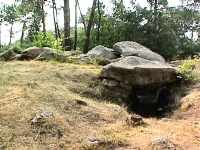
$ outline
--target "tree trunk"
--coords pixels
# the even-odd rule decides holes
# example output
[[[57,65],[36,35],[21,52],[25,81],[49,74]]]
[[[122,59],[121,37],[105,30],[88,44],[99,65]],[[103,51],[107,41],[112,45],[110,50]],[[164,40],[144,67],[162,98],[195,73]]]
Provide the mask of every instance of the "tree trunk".
[[[97,40],[98,44],[100,41],[100,35],[101,21],[101,15],[100,4],[100,0],[98,0],[98,21],[97,34]]]
[[[71,46],[70,33],[70,11],[69,0],[64,0],[64,49],[67,50],[71,50]]]
[[[2,47],[1,36],[1,28],[2,24],[0,24],[0,49]]]
[[[57,7],[55,1],[56,0],[52,0],[53,8],[53,17],[54,23],[55,33],[56,39],[61,38],[61,36],[58,24],[58,18],[57,20],[58,16]]]
[[[26,22],[23,23],[23,24],[21,36],[20,41],[21,46],[22,48],[24,38],[24,34],[26,26]]]
[[[58,20],[58,13],[56,4],[55,2],[55,6],[56,18],[56,23],[57,29],[58,37],[61,38],[61,34],[59,29]]]
[[[78,0],[76,0],[75,5],[75,32],[74,45],[74,50],[78,49],[77,48],[77,40],[78,36],[77,29],[77,16],[78,18],[77,14]]]
[[[10,46],[12,42],[13,32],[13,24],[11,24],[10,32],[10,36],[9,45]]]
[[[158,13],[158,0],[154,0],[154,31],[155,39],[154,43],[155,47],[159,48],[157,47],[159,47],[159,23],[158,20],[159,22],[158,18],[159,20],[158,16],[159,18]],[[154,49],[156,50],[154,51],[158,51],[158,49]]]
[[[156,32],[158,29],[158,0],[154,0],[154,20]]]
[[[55,4],[55,0],[52,0],[53,10],[53,18],[54,22],[55,34],[57,40],[58,38],[58,32],[56,19],[55,8],[56,8]]]
[[[42,11],[42,19],[43,29],[43,33],[46,34],[46,29],[45,16],[45,12],[44,7],[45,1],[43,0],[41,1],[42,5],[41,3]]]
[[[87,53],[88,52],[90,44],[90,39],[91,31],[92,27],[95,14],[95,12],[97,0],[93,0],[93,3],[90,16],[89,19],[89,20],[86,32],[86,38],[85,40],[84,51],[82,52]]]
[[[79,1],[77,0],[77,3],[79,10],[81,16],[82,22],[83,23],[85,32],[86,32],[86,22],[83,14],[80,7]]]

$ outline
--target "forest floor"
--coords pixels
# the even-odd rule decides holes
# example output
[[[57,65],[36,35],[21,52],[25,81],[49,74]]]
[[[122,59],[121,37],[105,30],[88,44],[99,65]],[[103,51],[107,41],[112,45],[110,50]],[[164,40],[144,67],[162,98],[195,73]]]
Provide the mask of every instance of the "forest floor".
[[[114,104],[105,100],[100,100],[87,93],[98,92],[98,89],[94,89],[91,85],[101,71],[101,67],[92,65],[79,65],[50,62],[38,62],[32,61],[30,62],[16,62],[0,63],[0,150],[8,149],[15,150],[44,150],[48,149],[53,150],[61,149],[70,150],[77,150],[81,149],[86,150],[107,150],[111,149],[122,150],[163,150],[162,143],[168,150],[172,150],[175,146],[177,150],[200,150],[200,83],[196,83],[195,85],[188,87],[186,96],[182,99],[182,106],[171,116],[160,118],[144,118],[145,125],[133,127],[127,125],[126,120],[129,115],[125,107]],[[155,143],[160,144],[161,149],[154,147]],[[168,144],[165,139],[168,139]]]

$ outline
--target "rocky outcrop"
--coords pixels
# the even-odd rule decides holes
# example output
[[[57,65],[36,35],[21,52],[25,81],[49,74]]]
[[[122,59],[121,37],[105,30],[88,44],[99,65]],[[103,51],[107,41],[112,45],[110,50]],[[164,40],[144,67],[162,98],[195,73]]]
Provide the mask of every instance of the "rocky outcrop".
[[[161,137],[153,139],[151,144],[149,145],[149,149],[152,150],[183,150],[183,148],[178,145],[174,143],[170,140],[164,137]]]
[[[120,57],[120,53],[112,49],[99,45],[100,46],[97,46],[91,50],[87,53],[87,56],[95,58],[102,58],[110,60],[111,59],[115,59]]]
[[[41,61],[46,61],[55,60],[61,62],[67,62],[70,56],[76,56],[80,55],[81,52],[79,51],[71,51],[65,52],[61,51],[46,47],[42,48],[36,47],[30,47],[19,53],[18,53],[13,50],[8,50],[2,53],[0,53],[0,61],[9,61],[13,60],[26,61],[34,60]]]
[[[145,59],[134,56],[127,56],[129,57],[122,58],[117,62],[112,63],[104,67],[102,72],[101,77],[107,79],[114,79],[115,81],[122,82],[132,85],[139,86],[143,86],[153,84],[163,84],[176,81],[176,69],[167,64],[154,61],[150,61]]]
[[[112,63],[104,67],[101,73],[100,77],[104,86],[104,91],[105,95],[109,95],[113,97],[113,98],[122,99],[127,99],[136,92],[135,94],[140,93],[140,97],[142,97],[146,99],[151,99],[152,102],[156,100],[152,99],[159,95],[157,95],[157,90],[163,86],[174,82],[177,80],[177,76],[176,69],[165,63],[163,63],[155,61],[151,61],[141,58],[134,56],[128,56],[130,57],[121,58],[120,61]],[[137,88],[141,90],[136,90]],[[147,95],[146,97],[143,95]],[[135,89],[135,91],[132,90]]]
[[[23,51],[21,55],[17,57],[19,58],[16,59],[21,60],[32,60],[36,59],[39,55],[45,52],[50,52],[53,50],[50,48],[41,48],[35,47],[31,47]]]
[[[166,63],[163,57],[157,54],[135,42],[119,42],[114,45],[114,49],[121,53],[122,57],[117,61],[104,66],[102,71],[100,75],[100,79],[102,80],[103,87],[104,87],[102,91],[103,95],[122,101],[131,99],[132,101],[137,100],[141,102],[148,103],[156,103],[161,97],[165,96],[164,100],[168,101],[165,95],[172,93],[168,89],[168,85],[174,84],[177,80],[177,70]],[[161,104],[168,104],[168,102],[161,102]],[[170,98],[170,96],[166,96]]]
[[[0,54],[0,61],[9,61],[13,59],[16,55],[16,53],[12,50],[8,50]]]
[[[67,57],[63,54],[65,53],[60,52],[56,52],[52,50],[48,51],[45,51],[40,54],[35,60],[41,61],[45,61],[56,60],[60,62],[66,62]]]
[[[113,48],[115,51],[119,52],[122,56],[126,57],[127,56],[135,56],[146,59],[152,61],[166,62],[165,61],[165,59],[163,57],[147,48],[143,46],[138,43],[129,41],[122,41],[124,42],[119,42],[114,45]]]
[[[108,48],[100,45],[95,47],[91,50],[85,55],[81,55],[81,60],[85,62],[95,61],[99,64],[101,65],[105,65],[109,64],[113,62],[119,61],[119,58],[131,56],[136,56],[142,58],[146,60],[152,61],[156,61],[160,62],[165,63],[165,59],[163,57],[147,48],[143,46],[138,43],[129,41],[122,41],[124,42],[119,42],[115,44],[114,43],[113,49]]]
[[[119,52],[109,48],[105,47],[101,45],[95,47],[86,54],[85,55],[81,55],[81,61],[88,63],[89,62],[94,62],[100,65],[106,65],[110,63],[114,60],[120,57],[121,54]]]
[[[56,50],[46,47],[42,48],[35,47],[31,47],[25,50],[20,54],[16,54],[13,59],[16,60],[30,60],[47,61],[54,60],[62,62],[66,62],[67,57],[64,52],[59,52],[61,51],[56,52]]]

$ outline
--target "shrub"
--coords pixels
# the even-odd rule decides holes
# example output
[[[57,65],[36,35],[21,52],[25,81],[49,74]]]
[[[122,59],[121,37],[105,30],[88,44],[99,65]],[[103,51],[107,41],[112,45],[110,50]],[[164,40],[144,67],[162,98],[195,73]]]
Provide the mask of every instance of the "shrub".
[[[18,54],[22,52],[22,50],[20,46],[16,45],[13,46],[9,49],[16,53],[18,53]]]
[[[9,49],[9,46],[2,46],[0,49],[0,53],[1,53]]]
[[[194,59],[190,59],[186,60],[182,63],[183,64],[179,66],[178,71],[183,76],[185,80],[189,81],[196,80],[198,79],[197,74],[196,75],[195,70],[197,65],[200,61],[200,60],[196,58]]]
[[[56,39],[53,34],[54,33],[48,32],[46,33],[40,32],[34,37],[33,43],[35,46],[40,47],[48,47],[59,50],[62,50],[62,43],[61,39],[56,40]]]

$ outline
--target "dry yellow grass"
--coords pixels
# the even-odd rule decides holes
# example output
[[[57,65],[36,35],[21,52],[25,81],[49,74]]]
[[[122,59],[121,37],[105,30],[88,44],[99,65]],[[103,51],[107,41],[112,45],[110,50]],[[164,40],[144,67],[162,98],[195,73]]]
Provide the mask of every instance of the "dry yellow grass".
[[[81,65],[81,66],[69,64],[46,63],[40,62],[13,62],[9,63],[1,63],[0,68],[0,87],[1,91],[0,100],[0,145],[6,149],[52,149],[60,148],[69,149],[75,146],[77,147],[83,144],[85,139],[95,134],[105,123],[112,123],[119,119],[127,114],[123,109],[118,106],[103,102],[98,102],[93,99],[82,97],[77,93],[73,93],[70,89],[82,89],[87,88],[89,82],[91,82],[93,76],[99,73],[100,68],[93,66],[88,66]],[[37,133],[32,133],[31,120],[38,112],[47,112],[53,112],[54,116],[54,123],[63,131],[63,137],[59,139],[50,135],[42,135],[35,140]],[[74,102],[77,100],[85,101],[88,106],[79,106]]]
[[[57,149],[76,150],[82,149],[86,150],[93,149],[103,150],[112,149],[135,149],[148,150],[152,139],[159,137],[166,137],[170,139],[175,143],[181,146],[185,150],[199,150],[200,144],[200,124],[196,123],[198,118],[192,120],[172,119],[168,120],[164,119],[145,118],[147,125],[133,128],[126,125],[125,120],[128,115],[125,108],[102,100],[102,101],[90,96],[84,97],[85,93],[95,92],[99,91],[90,86],[101,71],[100,67],[92,65],[83,65],[63,64],[52,62],[32,62],[18,62],[0,63],[0,149],[17,150],[43,150],[48,149],[53,150]],[[31,124],[31,119],[37,114],[42,112],[53,112],[53,117],[42,126],[33,128]],[[87,140],[94,137],[103,141],[100,145],[90,145]],[[88,104],[78,104],[77,100]]]

